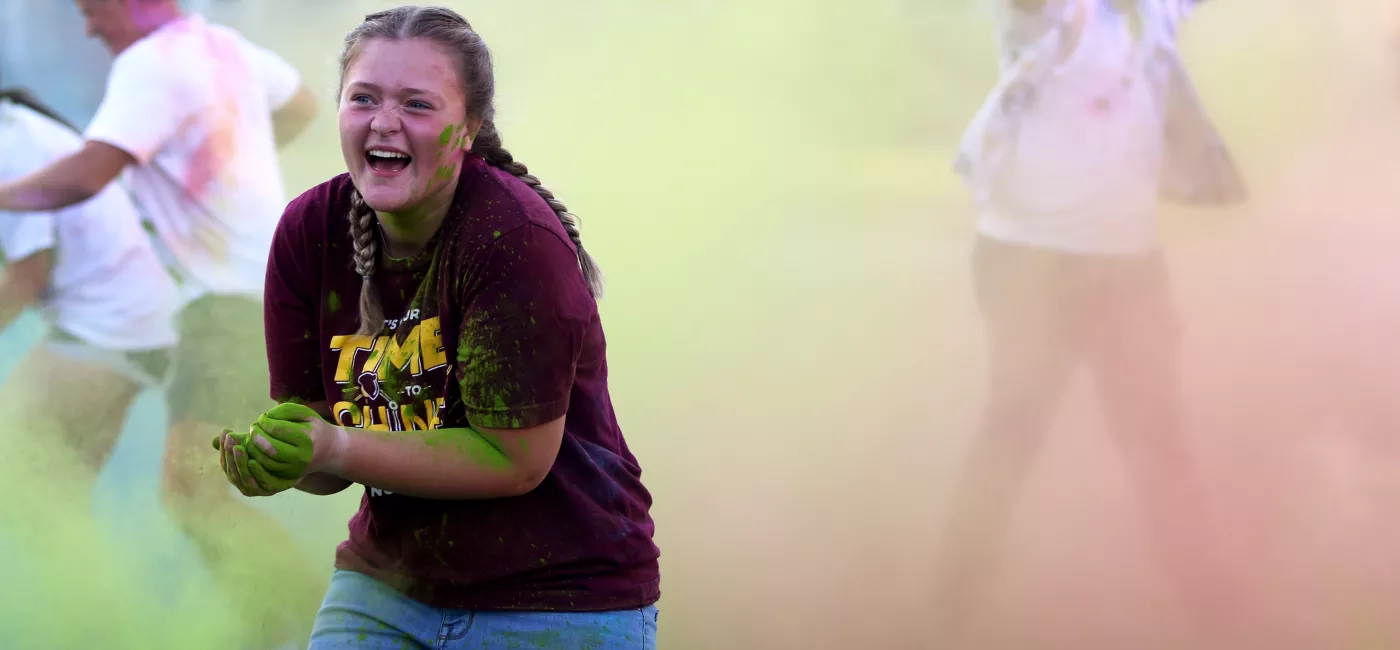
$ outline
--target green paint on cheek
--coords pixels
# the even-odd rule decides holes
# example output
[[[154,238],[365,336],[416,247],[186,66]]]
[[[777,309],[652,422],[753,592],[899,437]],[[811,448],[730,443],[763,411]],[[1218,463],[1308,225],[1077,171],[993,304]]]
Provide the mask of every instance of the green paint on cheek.
[[[328,309],[333,313],[338,312],[341,306],[341,302],[338,294],[334,291],[330,291],[327,298]]]
[[[455,125],[448,125],[440,135],[439,142],[441,146],[447,146],[452,140],[455,129]]]

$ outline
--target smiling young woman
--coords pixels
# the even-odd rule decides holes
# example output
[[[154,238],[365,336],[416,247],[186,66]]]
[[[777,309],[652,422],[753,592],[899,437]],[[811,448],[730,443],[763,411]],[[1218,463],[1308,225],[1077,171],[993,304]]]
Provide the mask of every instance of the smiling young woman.
[[[265,325],[273,397],[283,403],[257,420],[248,436],[225,433],[216,440],[228,479],[246,495],[266,495],[290,488],[326,495],[358,482],[367,487],[312,634],[311,647],[504,647],[525,635],[549,639],[550,647],[655,648],[659,573],[648,494],[616,420],[607,388],[605,341],[597,308],[598,274],[565,207],[502,147],[493,119],[494,80],[490,53],[466,20],[446,8],[403,7],[371,15],[348,36],[342,62],[339,125],[347,172],[309,191],[289,204],[276,234],[267,277]],[[358,293],[360,310],[344,309],[341,296]]]

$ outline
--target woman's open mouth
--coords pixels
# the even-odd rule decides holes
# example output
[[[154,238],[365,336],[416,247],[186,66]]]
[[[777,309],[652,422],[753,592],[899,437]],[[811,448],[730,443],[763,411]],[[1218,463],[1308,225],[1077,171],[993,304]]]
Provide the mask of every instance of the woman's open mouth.
[[[371,170],[377,173],[392,175],[402,171],[408,167],[412,160],[407,154],[393,150],[376,148],[369,150],[366,154],[366,160]]]

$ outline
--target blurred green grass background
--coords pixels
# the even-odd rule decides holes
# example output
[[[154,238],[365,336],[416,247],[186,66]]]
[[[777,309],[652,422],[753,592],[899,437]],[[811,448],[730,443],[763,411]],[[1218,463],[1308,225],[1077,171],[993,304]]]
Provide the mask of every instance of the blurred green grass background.
[[[609,340],[612,389],[621,422],[653,493],[664,577],[660,648],[920,648],[921,612],[940,491],[975,415],[980,378],[977,330],[964,263],[973,217],[948,165],[962,128],[994,80],[991,22],[981,2],[958,0],[519,0],[511,2],[446,2],[472,20],[497,56],[499,119],[506,146],[582,217],[584,237],[610,282],[602,308]],[[98,488],[98,530],[72,534],[98,536],[108,551],[98,564],[52,565],[65,556],[0,555],[0,635],[6,648],[222,648],[229,635],[221,603],[191,549],[160,512],[156,495],[164,421],[156,396],[143,397]],[[1182,44],[1203,96],[1257,189],[1266,190],[1345,107],[1332,87],[1345,43],[1335,26],[1338,12],[1374,10],[1369,0],[1331,4],[1288,0],[1218,0],[1201,9]],[[333,97],[340,40],[365,12],[392,3],[361,1],[241,1],[193,3],[295,62],[322,100],[323,114],[280,159],[290,197],[341,171]],[[327,570],[359,492],[325,498],[290,493],[258,502],[286,522]],[[9,79],[70,98],[71,115],[90,109],[92,93],[36,61],[19,61],[10,47]],[[1044,484],[1059,509],[1051,530],[1090,524],[1094,505],[1084,506],[1073,489],[1096,491],[1081,479]],[[1172,214],[1169,236],[1185,243],[1217,237],[1237,226],[1215,214]],[[0,337],[7,363],[18,358],[40,331],[31,317]],[[58,43],[81,38],[75,23],[47,19]],[[12,0],[4,34],[28,30]]]

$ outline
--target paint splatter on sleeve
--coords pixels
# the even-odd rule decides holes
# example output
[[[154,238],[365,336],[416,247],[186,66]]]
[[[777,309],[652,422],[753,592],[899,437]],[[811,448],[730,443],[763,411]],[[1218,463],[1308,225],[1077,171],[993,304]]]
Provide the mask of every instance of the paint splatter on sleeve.
[[[488,257],[464,286],[456,364],[463,405],[469,421],[475,426],[507,429],[537,426],[565,416],[587,325],[596,317],[596,306],[583,281],[574,250],[560,235],[542,226],[532,225],[515,229],[494,240]]]

